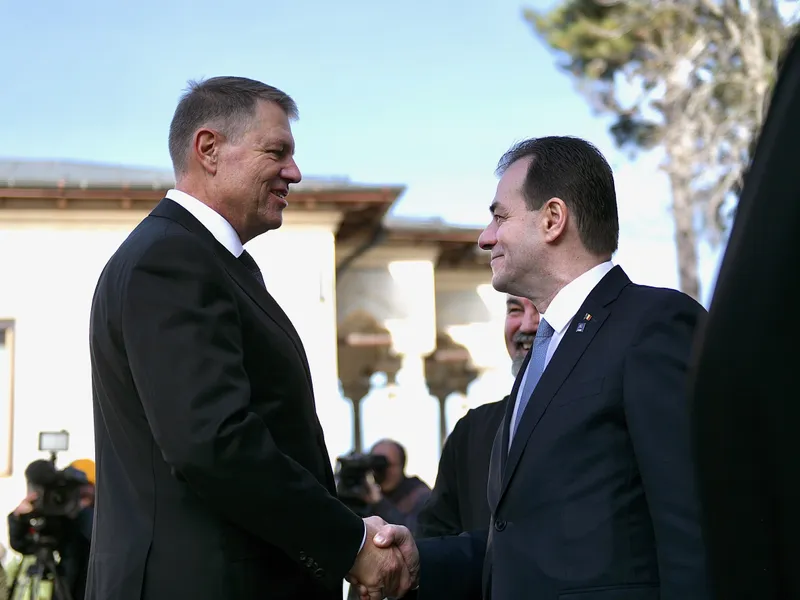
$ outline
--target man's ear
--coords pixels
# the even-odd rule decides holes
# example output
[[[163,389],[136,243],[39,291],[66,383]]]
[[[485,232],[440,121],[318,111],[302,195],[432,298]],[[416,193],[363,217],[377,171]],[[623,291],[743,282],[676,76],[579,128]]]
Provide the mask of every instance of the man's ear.
[[[220,133],[214,130],[206,128],[202,128],[195,133],[193,147],[193,157],[203,169],[203,170],[212,175],[216,174],[222,137]]]
[[[554,197],[545,202],[541,210],[542,218],[542,224],[545,242],[553,243],[565,233],[569,212],[564,200]]]

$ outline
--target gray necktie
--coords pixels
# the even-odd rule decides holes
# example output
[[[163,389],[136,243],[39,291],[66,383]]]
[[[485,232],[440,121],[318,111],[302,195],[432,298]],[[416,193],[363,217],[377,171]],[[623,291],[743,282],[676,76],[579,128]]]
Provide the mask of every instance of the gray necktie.
[[[554,333],[554,329],[546,320],[542,318],[539,323],[536,335],[533,342],[532,356],[528,365],[524,386],[518,394],[518,408],[509,439],[512,440],[524,412],[531,396],[544,370],[548,347]]]

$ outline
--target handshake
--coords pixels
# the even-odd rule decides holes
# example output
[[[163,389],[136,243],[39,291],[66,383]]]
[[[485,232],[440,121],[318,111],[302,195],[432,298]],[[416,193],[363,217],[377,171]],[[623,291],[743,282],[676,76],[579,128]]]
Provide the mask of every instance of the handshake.
[[[381,517],[373,516],[364,519],[366,530],[366,539],[363,547],[346,579],[358,589],[361,600],[382,600],[387,597],[403,597],[409,590],[417,588],[419,577],[419,554],[410,531],[405,527],[387,524]]]

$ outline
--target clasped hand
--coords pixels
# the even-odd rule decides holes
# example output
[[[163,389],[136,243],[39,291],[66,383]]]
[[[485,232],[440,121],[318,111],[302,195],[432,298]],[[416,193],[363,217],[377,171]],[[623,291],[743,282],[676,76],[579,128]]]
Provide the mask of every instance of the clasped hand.
[[[358,588],[362,600],[381,600],[386,597],[401,597],[418,584],[419,568],[419,556],[412,536],[407,528],[388,524],[381,517],[374,516],[364,519],[366,527],[366,540],[363,548],[356,558],[356,562],[348,575],[347,580]]]

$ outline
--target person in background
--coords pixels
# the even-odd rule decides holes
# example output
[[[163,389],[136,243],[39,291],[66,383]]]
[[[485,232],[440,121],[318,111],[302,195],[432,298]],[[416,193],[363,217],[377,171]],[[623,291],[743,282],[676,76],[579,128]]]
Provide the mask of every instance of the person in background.
[[[89,459],[79,459],[70,464],[64,471],[75,478],[84,482],[80,489],[80,504],[76,514],[58,518],[52,525],[60,542],[57,549],[59,557],[57,568],[58,573],[73,600],[84,598],[93,525],[94,500],[96,483],[94,462]],[[24,556],[16,572],[18,581],[15,588],[23,586],[27,578],[27,571],[34,561],[33,555],[36,551],[36,546],[29,534],[29,525],[31,517],[35,516],[35,505],[38,495],[31,485],[31,481],[36,481],[36,471],[40,471],[43,466],[53,469],[52,463],[43,460],[32,463],[26,470],[26,478],[28,482],[28,494],[8,517],[9,541],[12,548]],[[59,595],[55,593],[52,600],[59,600]],[[48,516],[48,522],[53,521]]]
[[[486,404],[470,410],[456,423],[443,448],[436,481],[430,498],[420,513],[417,523],[417,534],[419,538],[453,535],[463,532],[486,527],[491,517],[487,496],[489,462],[493,442],[503,417],[509,395],[501,400]],[[512,375],[516,377],[532,345],[539,323],[539,313],[531,301],[517,296],[507,295],[506,303],[505,336],[506,348],[512,360]]]
[[[371,450],[371,454],[385,457],[388,463],[387,468],[374,474],[374,481],[368,481],[368,494],[364,500],[370,507],[372,514],[381,517],[387,522],[401,524],[415,532],[419,512],[430,497],[431,490],[429,486],[416,476],[408,477],[405,472],[406,462],[406,452],[404,447],[395,440],[384,439],[376,443]]]

